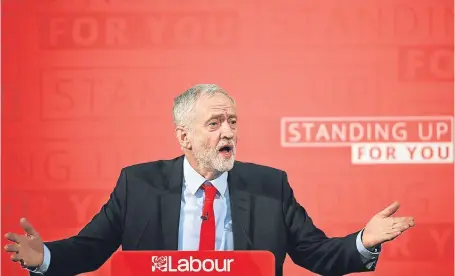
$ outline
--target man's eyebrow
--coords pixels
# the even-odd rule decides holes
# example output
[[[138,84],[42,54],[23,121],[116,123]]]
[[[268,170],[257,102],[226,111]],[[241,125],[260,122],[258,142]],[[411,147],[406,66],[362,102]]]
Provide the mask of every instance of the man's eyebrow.
[[[207,120],[207,121],[211,121],[210,120],[218,118],[223,117],[225,113],[215,113],[211,115]],[[237,115],[235,114],[228,114],[228,119],[237,118]]]
[[[224,115],[222,114],[224,113],[214,113],[210,115],[209,120],[211,119],[218,118]]]

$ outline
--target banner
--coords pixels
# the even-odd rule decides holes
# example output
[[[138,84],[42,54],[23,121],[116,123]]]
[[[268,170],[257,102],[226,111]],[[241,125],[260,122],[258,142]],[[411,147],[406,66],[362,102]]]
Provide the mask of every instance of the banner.
[[[112,262],[111,266],[112,276],[130,276],[167,275],[217,275],[240,276],[246,275],[271,276],[275,276],[275,260],[272,253],[265,251],[226,251],[224,252],[210,251],[128,251],[126,252],[117,252],[112,257]]]

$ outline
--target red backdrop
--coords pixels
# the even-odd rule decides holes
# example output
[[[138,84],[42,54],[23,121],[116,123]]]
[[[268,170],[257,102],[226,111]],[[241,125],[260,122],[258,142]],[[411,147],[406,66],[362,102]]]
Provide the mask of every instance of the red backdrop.
[[[69,0],[15,1],[2,1],[2,162],[1,166],[2,232],[19,230],[19,217],[27,217],[46,240],[58,239],[77,233],[100,208],[113,188],[121,168],[134,163],[174,157],[181,152],[173,136],[171,109],[173,98],[195,83],[217,83],[237,98],[240,118],[239,159],[277,167],[287,171],[298,200],[305,206],[317,224],[331,236],[344,235],[359,229],[377,212],[396,199],[403,204],[397,215],[414,215],[418,226],[391,243],[385,244],[375,275],[453,275],[454,245],[453,227],[454,215],[453,197],[454,193],[452,133],[453,103],[453,1],[444,0],[330,1],[291,1],[147,0]],[[384,128],[390,135],[369,138],[364,132],[359,142],[353,136],[334,135],[333,130],[345,128],[366,132],[368,126]],[[2,252],[2,275],[27,275]],[[312,275],[287,261],[284,275]],[[389,151],[368,150],[378,145],[393,147],[390,158],[380,162],[374,158]],[[109,276],[108,264],[90,275]],[[404,131],[409,135],[403,139],[396,136]],[[313,128],[305,127],[301,121],[314,124]],[[378,142],[393,142],[389,146]]]

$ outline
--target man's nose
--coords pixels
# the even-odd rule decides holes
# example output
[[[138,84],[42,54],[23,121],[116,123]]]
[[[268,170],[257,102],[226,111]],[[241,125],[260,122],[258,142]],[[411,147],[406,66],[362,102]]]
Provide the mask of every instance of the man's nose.
[[[222,137],[220,138],[225,138],[230,139],[234,137],[234,131],[232,129],[230,124],[225,122],[222,126],[222,134],[221,132]]]

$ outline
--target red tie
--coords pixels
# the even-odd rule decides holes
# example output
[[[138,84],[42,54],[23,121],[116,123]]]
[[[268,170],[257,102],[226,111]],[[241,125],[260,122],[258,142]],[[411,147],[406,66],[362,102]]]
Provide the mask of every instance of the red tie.
[[[214,201],[217,190],[211,183],[207,182],[200,187],[203,189],[205,196],[203,208],[200,236],[199,250],[215,250],[215,218],[213,206]]]

